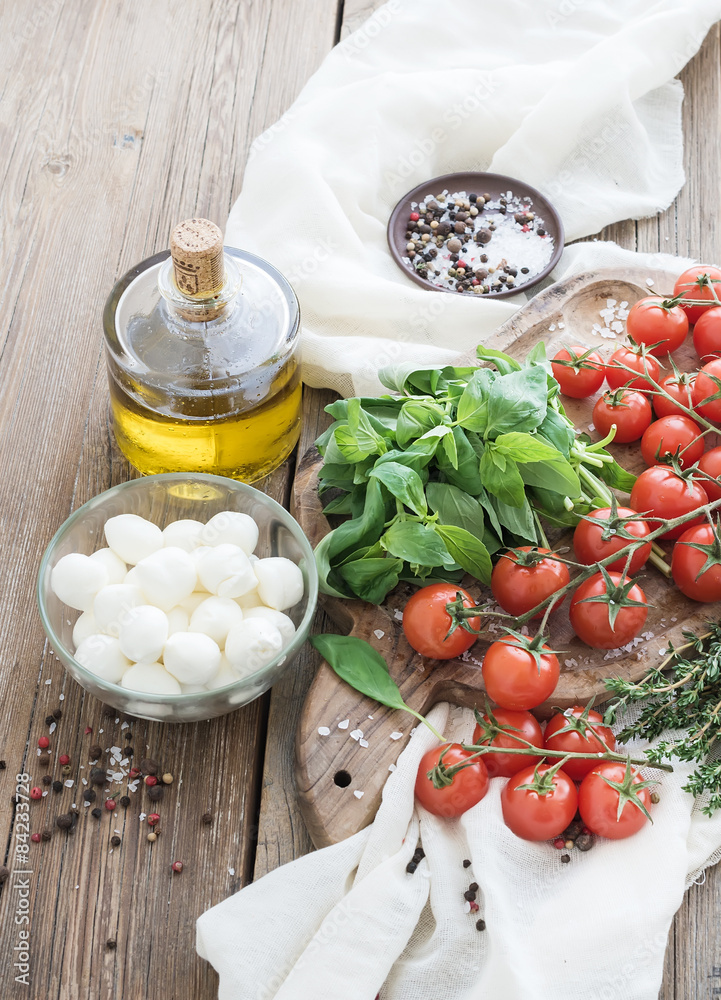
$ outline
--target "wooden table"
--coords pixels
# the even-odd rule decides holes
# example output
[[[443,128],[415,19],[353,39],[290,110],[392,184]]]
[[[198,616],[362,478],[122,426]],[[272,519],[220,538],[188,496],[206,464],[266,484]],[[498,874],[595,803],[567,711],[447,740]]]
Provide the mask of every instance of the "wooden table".
[[[35,750],[49,711],[62,708],[52,750],[70,755],[72,787],[32,805],[32,828],[39,831],[76,800],[83,815],[73,835],[56,830],[50,843],[32,844],[29,904],[30,987],[14,982],[15,913],[22,904],[16,877],[0,890],[0,994],[4,999],[208,1000],[216,994],[217,976],[194,952],[194,921],[199,914],[251,880],[311,849],[292,787],[293,739],[299,710],[316,662],[310,649],[269,695],[228,717],[192,726],[166,726],[130,720],[135,755],[157,757],[176,778],[160,806],[162,835],[151,847],[137,815],[149,804],[139,792],[128,809],[93,820],[83,808],[77,781],[87,774],[89,742],[124,744],[122,725],[66,676],[44,639],[34,604],[34,580],[41,552],[66,515],[94,495],[133,474],[114,446],[109,428],[100,316],[108,289],[130,265],[166,246],[173,223],[196,214],[223,222],[239,188],[250,142],[282,114],[337,39],[354,29],[378,4],[371,0],[152,0],[43,0],[31,5],[0,1],[0,224],[0,550],[2,554],[0,668],[3,711],[0,718],[0,831],[7,865],[16,846],[11,800],[18,771],[42,779]],[[720,260],[721,50],[718,26],[681,76],[686,87],[685,120],[687,183],[672,208],[655,219],[617,224],[601,235],[627,247]],[[716,868],[688,893],[670,933],[663,1000],[691,1000],[721,993],[721,876]],[[324,425],[328,392],[305,392],[303,449]],[[263,484],[268,493],[287,504],[294,468],[290,461]],[[172,876],[168,866],[178,858],[186,864],[182,875]],[[110,839],[118,829],[122,845],[111,850]],[[215,814],[212,826],[200,822],[206,810]]]

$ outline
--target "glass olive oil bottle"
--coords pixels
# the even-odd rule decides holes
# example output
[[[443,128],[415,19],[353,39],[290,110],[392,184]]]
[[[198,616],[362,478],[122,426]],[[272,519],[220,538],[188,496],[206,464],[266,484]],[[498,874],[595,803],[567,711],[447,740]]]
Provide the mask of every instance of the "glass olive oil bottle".
[[[113,427],[119,448],[131,463],[144,474],[180,471],[206,472],[252,482],[270,473],[289,455],[299,438],[301,391],[298,350],[300,315],[297,298],[284,276],[263,259],[223,244],[222,230],[206,219],[189,219],[174,228],[169,250],[142,261],[119,280],[111,292],[103,314]]]

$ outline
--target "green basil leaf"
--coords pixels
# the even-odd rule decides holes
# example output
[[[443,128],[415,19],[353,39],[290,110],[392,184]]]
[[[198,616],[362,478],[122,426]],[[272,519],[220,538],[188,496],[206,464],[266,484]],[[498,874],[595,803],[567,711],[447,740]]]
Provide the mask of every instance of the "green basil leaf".
[[[398,583],[399,575],[403,568],[403,560],[399,559],[382,557],[378,558],[368,556],[342,564],[338,571],[357,597],[374,604],[380,604],[386,596]]]
[[[375,467],[378,468],[389,462],[397,463],[413,469],[420,475],[427,477],[425,470],[433,457],[437,443],[432,448],[426,445],[419,448],[413,447],[423,439],[420,439],[404,451],[397,449],[392,449],[376,459]]]
[[[489,553],[482,541],[464,528],[453,525],[444,525],[436,524],[436,531],[441,537],[454,560],[468,573],[486,585],[490,585],[492,566]]]
[[[427,431],[443,423],[445,416],[445,411],[435,403],[426,403],[410,400],[405,403],[400,412],[397,423],[396,437],[399,445],[404,447],[413,440],[420,437]]]
[[[457,415],[457,421],[464,427],[481,434],[485,432],[488,424],[489,393],[491,384],[496,380],[497,375],[488,368],[482,368],[477,370],[468,382],[466,387],[458,402]]]
[[[553,446],[567,458],[570,454],[570,450],[575,438],[574,429],[567,419],[552,406],[549,406],[545,417],[538,429],[538,434]]]
[[[495,509],[500,523],[513,534],[533,543],[537,543],[537,532],[532,509],[526,497],[521,507],[509,506],[497,497],[489,498]]]
[[[449,483],[440,483],[430,482],[426,488],[426,495],[429,506],[439,517],[438,523],[446,525],[454,525],[467,530],[479,538],[483,538],[485,527],[485,521],[483,509],[478,500]]]
[[[393,556],[418,566],[433,567],[453,563],[452,557],[434,529],[416,521],[395,521],[381,537],[381,544]]]
[[[548,375],[552,376],[552,370],[550,362],[547,358],[545,343],[540,339],[529,352],[526,357],[525,364],[526,367],[537,366],[542,367]]]
[[[480,461],[480,475],[485,489],[505,503],[513,507],[521,507],[525,501],[525,491],[523,482],[516,463],[501,453],[497,453],[495,449],[490,443]]]
[[[356,436],[348,424],[344,424],[337,427],[334,434],[334,441],[339,454],[344,460],[350,464],[361,462],[368,458],[371,454],[375,452],[360,445]],[[334,455],[331,457],[337,462],[340,460]],[[330,444],[327,453],[328,454],[330,448]]]
[[[477,356],[483,361],[494,364],[501,375],[505,375],[511,372],[522,370],[521,364],[513,358],[503,352],[479,345],[477,348]]]
[[[513,372],[495,380],[490,386],[488,408],[488,424],[484,437],[489,438],[511,431],[526,432],[532,430],[539,426],[546,416],[547,408],[546,374],[542,368],[534,367],[517,372]]]
[[[384,453],[387,449],[384,437],[375,430],[370,421],[368,416],[363,409],[359,398],[355,397],[347,400],[348,426],[359,449],[365,451],[366,455]]]
[[[452,464],[445,450],[439,450],[436,455],[436,462],[448,481],[462,490],[472,495],[476,495],[482,490],[482,483],[479,471],[479,460],[464,431],[461,427],[455,426],[452,431],[457,454],[457,465]]]
[[[350,464],[343,464],[327,463],[322,466],[319,475],[320,487],[323,489],[335,486],[348,489],[352,486],[354,475],[354,465]]]
[[[574,498],[579,496],[581,492],[581,486],[579,478],[572,466],[563,457],[556,453],[558,457],[550,461],[527,463],[519,463],[518,470],[524,482],[528,485],[541,487],[562,495]]]
[[[393,709],[405,709],[406,707],[397,685],[390,676],[387,665],[381,655],[366,642],[356,637],[330,634],[312,636],[309,641],[336,673],[354,689],[382,704]]]
[[[636,476],[626,470],[615,461],[608,463],[604,463],[602,469],[593,468],[593,472],[608,485],[613,488],[625,493],[630,493],[636,481]]]
[[[428,510],[422,481],[419,476],[413,469],[395,462],[389,462],[375,466],[368,475],[378,478],[392,494],[419,516],[425,516]]]
[[[410,569],[405,570],[401,573],[400,580],[418,587],[422,587],[434,583],[446,583],[459,584],[462,580],[465,573],[464,569],[451,570],[445,567],[441,568],[434,568],[427,571],[425,576],[422,577],[414,573]]]
[[[542,441],[535,435],[517,432],[510,432],[498,436],[494,442],[494,449],[496,453],[500,452],[518,462],[539,462],[558,459],[559,455],[558,451],[548,444]]]
[[[380,433],[386,435],[394,433],[399,412],[404,401],[387,395],[380,397],[359,397],[361,406],[367,415],[372,426]],[[347,420],[348,412],[348,399],[339,399],[325,407],[325,411],[338,420]]]
[[[323,508],[323,512],[327,515],[347,515],[352,514],[353,506],[352,501],[353,499],[351,491],[340,495],[327,503]]]
[[[442,450],[447,460],[452,466],[454,470],[458,470],[458,466],[459,460],[456,440],[452,432],[443,436],[441,443]]]

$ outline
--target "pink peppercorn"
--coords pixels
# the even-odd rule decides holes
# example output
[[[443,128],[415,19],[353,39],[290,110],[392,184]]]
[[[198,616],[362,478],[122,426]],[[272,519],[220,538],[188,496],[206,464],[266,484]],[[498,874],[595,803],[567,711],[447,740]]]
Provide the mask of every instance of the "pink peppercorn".
[[[43,736],[38,739],[38,747],[41,749],[46,749],[50,746],[50,742],[49,737]]]
[[[175,861],[177,862],[172,863],[171,868],[174,873],[181,873],[183,870],[183,863],[179,861]]]
[[[157,777],[153,775],[147,775],[144,780],[145,784],[150,787],[157,785],[158,781]]]
[[[113,799],[109,799],[105,801],[105,808],[109,811],[114,811],[116,807],[116,801]]]
[[[411,212],[409,217],[411,221],[417,221],[421,218],[418,212]]]
[[[42,789],[36,785],[35,787],[31,788],[30,793],[30,798],[34,800],[38,800],[42,798]]]
[[[70,757],[66,754],[61,754],[58,759],[60,764],[64,766],[70,763]]]
[[[156,813],[152,813],[147,816],[147,820],[148,824],[152,827],[156,825],[160,820],[160,815]]]
[[[478,912],[479,908],[479,907],[478,903],[474,901],[470,901],[470,912]]]
[[[37,843],[41,842],[41,834],[37,833],[35,833],[31,835],[31,841],[35,843]]]
[[[93,730],[92,727],[88,726],[87,726],[84,731],[84,733],[85,735],[92,734]]]
[[[561,849],[565,848],[565,841],[561,836],[553,841],[553,846],[557,849]]]

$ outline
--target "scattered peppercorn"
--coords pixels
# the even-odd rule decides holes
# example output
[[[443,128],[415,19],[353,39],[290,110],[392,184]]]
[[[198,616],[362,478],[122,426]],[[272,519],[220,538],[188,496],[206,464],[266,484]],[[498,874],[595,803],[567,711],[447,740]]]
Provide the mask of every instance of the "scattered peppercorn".
[[[84,735],[92,734],[93,730],[91,726],[86,726],[85,730],[84,731]]]
[[[148,758],[141,759],[140,766],[141,772],[147,775],[156,775],[160,769],[159,765],[155,760]]]
[[[44,828],[42,832],[41,837],[42,841],[47,842],[51,840],[52,836],[52,830],[48,828]]]
[[[98,807],[96,807],[91,810],[91,814],[95,819],[99,819],[102,815],[102,810]]]
[[[156,813],[152,813],[147,816],[147,823],[152,827],[156,825],[160,820],[160,815]]]
[[[55,779],[52,783],[52,788],[55,793],[60,793],[64,787],[62,781]]]
[[[472,882],[469,886],[469,891],[476,892],[478,891],[479,887],[478,883],[476,882]]]
[[[41,834],[37,833],[33,833],[31,836],[31,841],[35,843],[39,843],[41,840]]]
[[[108,718],[116,716],[116,710],[112,706],[106,705],[103,709],[103,717]]]
[[[91,788],[84,790],[83,799],[87,802],[91,803],[95,801],[97,796],[95,790]]]
[[[127,795],[123,795],[119,800],[119,803],[123,808],[127,808],[130,804],[130,799]]]
[[[464,868],[469,868],[472,864],[471,860],[467,859],[464,859],[462,863]]]
[[[184,867],[182,862],[177,861],[172,863],[171,868],[173,872],[178,874],[182,872]]]
[[[54,716],[51,714],[47,716],[45,720],[45,724],[49,726],[53,724],[55,720],[54,721]]]
[[[174,779],[173,775],[169,772],[163,773],[162,780],[163,784],[172,784]]]
[[[476,929],[479,931],[484,931],[486,928],[486,924],[485,920],[481,919],[479,919],[476,923]]]
[[[105,800],[105,806],[106,810],[110,811],[114,811],[116,807],[116,802],[113,798]]]
[[[47,749],[50,745],[50,741],[48,737],[44,736],[38,739],[38,747],[42,749]]]
[[[42,767],[48,767],[51,760],[49,751],[42,751],[37,758],[38,764]]]
[[[30,798],[35,800],[41,799],[43,794],[42,789],[38,786],[33,786],[30,791]]]
[[[88,753],[90,760],[98,760],[102,755],[102,746],[95,744],[89,748]]]
[[[570,862],[570,855],[566,854],[563,854],[560,859],[562,863],[566,864]]]
[[[71,773],[72,769],[70,765],[66,764],[62,766],[61,770],[63,774],[68,775]]]
[[[584,852],[590,850],[593,846],[593,837],[587,833],[582,833],[575,839],[575,845],[577,849]]]
[[[658,792],[655,791],[651,793],[651,801],[653,804],[657,804],[660,800],[660,796]]]
[[[150,832],[147,836],[147,840],[152,843],[156,841],[157,840],[157,836],[156,832]]]
[[[150,800],[154,802],[159,801],[164,797],[164,787],[161,785],[155,785],[155,786],[148,788],[148,796]]]
[[[70,758],[68,754],[63,754],[59,756],[58,760],[61,765],[68,765],[70,762]]]
[[[121,838],[119,836],[115,835],[111,838],[110,844],[111,842],[111,846],[115,847],[120,846],[121,842]]]
[[[214,817],[211,812],[207,812],[202,815],[201,820],[204,825],[211,825],[214,821]]]
[[[73,816],[69,813],[65,813],[58,816],[55,821],[57,827],[61,829],[68,830],[72,827],[73,823]]]
[[[60,708],[56,708],[52,713],[55,720],[60,720],[62,717],[62,711]]]
[[[90,773],[90,779],[92,784],[100,786],[106,784],[106,775],[104,770],[100,768],[93,768]]]
[[[469,889],[463,895],[465,900],[470,901],[475,900],[476,896],[476,892]]]
[[[115,950],[117,946],[117,942],[113,939],[108,939],[106,943],[106,948],[109,950]]]
[[[129,742],[132,738],[132,732],[128,729],[125,733],[124,738],[126,742]]]
[[[151,787],[157,785],[158,781],[157,776],[150,774],[144,778],[144,782],[146,786]]]
[[[125,751],[125,756],[131,759],[134,755],[134,750],[132,746],[126,746]]]
[[[42,778],[42,783],[47,786],[51,785],[52,783],[52,779],[50,775],[44,775]]]
[[[407,863],[406,869],[406,873],[413,874],[417,870],[418,864],[412,860]]]

